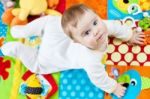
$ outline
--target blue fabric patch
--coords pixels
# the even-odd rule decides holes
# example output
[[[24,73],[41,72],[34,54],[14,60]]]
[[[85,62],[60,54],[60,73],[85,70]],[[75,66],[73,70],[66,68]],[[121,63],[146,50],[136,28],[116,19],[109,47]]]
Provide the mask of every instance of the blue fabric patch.
[[[0,37],[6,37],[7,27],[7,25],[3,24],[1,18],[2,15],[4,11],[2,3],[0,3]]]
[[[122,13],[119,9],[119,8],[116,8],[113,3],[113,1],[117,2],[115,3],[120,3],[116,1],[118,0],[109,0],[108,1],[108,11],[107,9],[108,15],[108,19],[115,20],[113,19],[117,20],[115,19],[119,20],[117,19],[123,19],[128,16],[129,18],[129,16],[135,19],[142,19],[143,17],[143,12],[144,12],[146,11],[143,11],[136,15],[134,15],[126,13]],[[150,10],[149,10],[147,11],[146,12],[149,13],[150,16]],[[134,0],[129,0],[132,1]],[[122,3],[123,3],[123,2],[122,1]],[[120,9],[121,9],[122,8],[120,8]]]
[[[0,56],[4,56],[1,50],[0,48]]]
[[[92,84],[86,73],[83,69],[78,69],[80,70],[70,70],[61,72],[60,80],[59,99],[104,99],[104,92]]]

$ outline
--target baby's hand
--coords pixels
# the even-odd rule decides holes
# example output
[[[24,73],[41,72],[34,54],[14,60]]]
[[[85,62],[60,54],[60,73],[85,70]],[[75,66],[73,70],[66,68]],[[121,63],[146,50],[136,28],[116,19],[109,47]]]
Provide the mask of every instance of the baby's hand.
[[[145,38],[145,36],[143,32],[134,31],[132,36],[130,40],[129,39],[129,43],[134,44],[143,45],[145,40],[144,36]]]
[[[126,88],[122,86],[122,85],[118,83],[116,88],[113,93],[115,95],[119,98],[123,97],[125,93],[126,89]]]

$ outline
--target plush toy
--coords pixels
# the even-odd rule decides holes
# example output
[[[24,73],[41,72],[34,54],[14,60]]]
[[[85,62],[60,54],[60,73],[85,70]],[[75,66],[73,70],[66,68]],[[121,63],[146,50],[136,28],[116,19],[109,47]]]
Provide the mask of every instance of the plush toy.
[[[56,15],[61,15],[60,13],[54,10],[54,9],[59,2],[59,0],[20,0],[19,3],[19,8],[12,8],[6,9],[2,16],[2,19],[3,23],[4,23],[11,26],[16,25],[23,25],[28,23],[28,17],[29,15],[34,16],[47,14]],[[48,9],[48,7],[50,8],[54,8],[52,9]]]
[[[44,75],[37,75],[29,71],[27,71],[23,76],[22,78],[25,82],[21,84],[20,89],[21,90],[19,90],[21,94],[25,95],[29,98],[27,99],[49,99],[49,97],[53,95],[57,90],[58,88],[56,83],[54,79],[50,74]]]
[[[3,23],[11,26],[16,25],[23,25],[29,22],[26,20],[22,21],[19,19],[17,18],[19,17],[15,17],[12,13],[13,8],[9,8],[7,9],[6,9],[2,16],[1,15],[2,21]]]
[[[137,99],[137,98],[141,91],[145,89],[149,89],[150,87],[150,78],[144,77],[139,74],[136,70],[128,70],[128,71],[118,77],[117,80],[118,83],[124,83],[123,86],[127,88],[125,95],[120,99]],[[111,93],[112,99],[119,99],[118,97],[113,94],[112,95]]]
[[[20,8],[16,8],[12,10],[12,14],[15,16],[16,16],[21,20],[26,20],[29,15],[37,15],[41,14],[46,11],[47,7],[47,1],[45,0],[20,0],[19,2]]]

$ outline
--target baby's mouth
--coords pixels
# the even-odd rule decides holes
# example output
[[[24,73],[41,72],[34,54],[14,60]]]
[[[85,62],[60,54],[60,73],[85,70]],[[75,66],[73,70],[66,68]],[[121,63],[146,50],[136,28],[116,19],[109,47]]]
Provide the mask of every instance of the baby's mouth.
[[[98,40],[102,39],[103,34],[102,34],[98,37],[97,41]]]

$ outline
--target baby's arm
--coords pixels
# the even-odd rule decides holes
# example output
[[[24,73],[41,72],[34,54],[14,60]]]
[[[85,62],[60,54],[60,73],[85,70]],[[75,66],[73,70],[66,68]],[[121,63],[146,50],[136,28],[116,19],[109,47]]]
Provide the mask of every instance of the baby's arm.
[[[139,44],[143,44],[144,42],[144,33],[142,32],[137,32],[135,33],[132,29],[132,28],[125,25],[122,25],[117,22],[113,20],[105,20],[104,22],[106,25],[108,30],[109,36],[113,36],[117,38],[122,39],[124,41],[129,41],[130,43]]]
[[[92,83],[98,87],[99,88],[103,90],[108,93],[112,93],[115,94],[118,98],[122,98],[120,97],[124,96],[126,88],[121,85],[122,84],[117,83],[114,79],[110,78],[105,70],[103,65],[102,64],[100,65],[95,65],[97,64],[93,65],[93,67],[91,64],[91,68],[87,68],[86,70],[89,77]]]
[[[25,25],[17,25],[12,27],[11,29],[11,33],[13,37],[18,38],[23,38],[28,37],[33,35],[36,36],[40,36],[41,35],[45,25],[46,25],[46,23],[48,19],[48,17],[51,17],[49,16],[43,16],[45,17],[41,17],[37,19],[36,19],[29,23]]]
[[[116,88],[117,87],[117,83],[114,79],[110,78],[105,70],[105,69],[103,65],[99,65],[99,66],[95,64],[92,65],[91,63],[91,66],[86,69],[86,73],[87,71],[88,76],[93,84],[99,88],[103,90],[108,93],[112,93]]]

